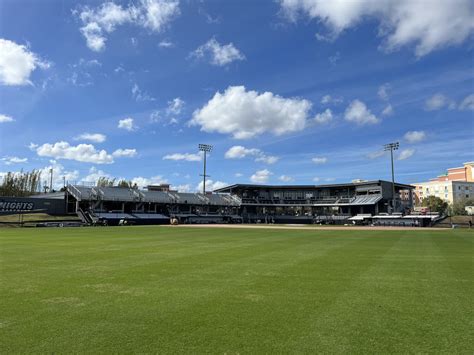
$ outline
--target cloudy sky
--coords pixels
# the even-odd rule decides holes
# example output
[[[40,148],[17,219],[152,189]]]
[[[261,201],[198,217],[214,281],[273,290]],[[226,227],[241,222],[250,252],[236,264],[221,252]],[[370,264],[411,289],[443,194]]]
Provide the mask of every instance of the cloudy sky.
[[[314,0],[218,0],[138,0],[113,2],[58,0],[41,1],[0,0],[0,172],[54,168],[56,184],[60,184],[64,175],[69,181],[93,181],[102,175],[133,180],[140,184],[168,182],[181,189],[193,191],[199,186],[202,158],[197,149],[199,143],[213,144],[214,148],[208,160],[211,188],[233,183],[312,184],[350,181],[354,179],[390,179],[390,160],[381,147],[385,142],[400,141],[400,149],[396,154],[396,178],[401,182],[412,183],[438,175],[448,168],[473,159],[474,72],[473,63],[474,4],[471,0],[330,1]]]

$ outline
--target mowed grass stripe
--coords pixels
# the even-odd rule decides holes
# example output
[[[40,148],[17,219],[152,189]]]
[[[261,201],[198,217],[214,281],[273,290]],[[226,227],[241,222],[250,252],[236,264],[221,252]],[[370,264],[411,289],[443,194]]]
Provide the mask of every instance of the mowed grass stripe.
[[[37,229],[0,231],[2,298],[0,321],[1,352],[167,352],[257,353],[266,352],[425,352],[429,351],[460,352],[473,350],[469,325],[459,319],[462,312],[468,315],[471,310],[472,279],[468,264],[472,259],[472,233],[468,231],[432,232],[247,230],[231,229],[176,229],[159,227],[124,228]],[[442,303],[457,301],[457,305],[436,313]],[[429,297],[432,292],[438,293],[437,298]]]
[[[466,332],[456,333],[456,326],[460,325],[466,330],[466,316],[461,314],[451,314],[452,308],[440,305],[455,292],[450,291],[452,284],[446,274],[445,265],[438,265],[442,259],[434,245],[433,238],[427,236],[419,240],[414,240],[411,232],[399,239],[384,255],[380,255],[375,263],[355,280],[347,291],[339,295],[336,302],[314,321],[314,330],[308,334],[307,339],[323,335],[321,342],[325,342],[338,352],[351,352],[364,349],[369,343],[373,353],[402,352],[439,352],[462,353],[467,350],[461,346],[470,344],[464,338]],[[408,252],[407,257],[399,257],[404,252]],[[333,340],[336,333],[338,341]]]

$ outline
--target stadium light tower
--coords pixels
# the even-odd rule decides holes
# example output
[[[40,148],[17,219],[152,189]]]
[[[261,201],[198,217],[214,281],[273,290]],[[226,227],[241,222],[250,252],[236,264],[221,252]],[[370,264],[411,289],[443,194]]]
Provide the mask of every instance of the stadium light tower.
[[[207,153],[211,152],[213,148],[213,146],[212,145],[204,144],[200,144],[198,145],[199,151],[205,152],[204,153],[203,170],[203,174],[200,176],[203,176],[203,192],[204,196],[206,192],[206,177],[210,177],[207,175],[206,174],[206,159]]]
[[[51,193],[53,188],[53,168],[50,168],[49,173],[50,171],[50,188],[49,192]]]
[[[394,143],[385,144],[384,147],[384,151],[390,151],[391,155],[391,161],[392,181],[392,214],[395,208],[395,190],[394,171],[394,167],[393,152],[394,150],[398,150],[399,146],[399,142],[392,142]]]

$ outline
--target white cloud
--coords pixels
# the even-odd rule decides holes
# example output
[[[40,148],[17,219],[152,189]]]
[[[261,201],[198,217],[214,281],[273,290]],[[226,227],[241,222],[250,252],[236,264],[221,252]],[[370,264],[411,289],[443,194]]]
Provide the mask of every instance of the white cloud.
[[[315,164],[324,164],[326,163],[328,159],[325,157],[314,157],[316,158],[312,158],[312,162]]]
[[[295,180],[291,177],[286,175],[282,175],[278,178],[280,181],[287,182],[291,182]]]
[[[199,8],[198,13],[199,11],[199,14],[205,17],[207,23],[210,24],[217,24],[221,23],[221,19],[222,20],[220,16],[217,16],[213,17],[202,8]]]
[[[255,160],[257,162],[262,162],[262,163],[270,165],[276,163],[279,159],[279,157],[275,156],[269,156],[264,154],[260,154]]]
[[[324,124],[329,122],[332,121],[333,117],[332,111],[330,109],[326,109],[324,112],[316,114],[315,118],[314,116],[314,121],[320,124]]]
[[[62,141],[52,144],[46,143],[36,148],[36,152],[38,156],[51,157],[57,159],[75,160],[81,162],[86,162],[98,164],[110,164],[114,162],[113,157],[104,150],[97,151],[94,146],[90,144],[80,144],[76,146],[72,146],[67,142]]]
[[[0,114],[0,123],[14,122],[13,121],[15,120],[10,116],[2,114]]]
[[[217,92],[211,100],[201,108],[194,112],[190,125],[200,125],[202,130],[208,132],[216,132],[227,134],[232,134],[235,139],[248,139],[267,132],[277,135],[302,130],[305,126],[309,111],[312,105],[308,100],[293,98],[289,99],[281,97],[270,92],[259,93],[255,91],[246,91],[245,86],[231,86],[223,93]]]
[[[81,140],[90,141],[96,143],[102,143],[106,141],[106,137],[104,134],[96,133],[83,133],[73,139],[77,140]]]
[[[379,122],[379,119],[374,115],[371,112],[367,107],[362,101],[356,99],[352,101],[350,105],[347,108],[345,112],[345,121],[353,122],[359,125],[370,124],[375,124]]]
[[[173,43],[169,41],[163,40],[164,41],[160,41],[158,45],[160,46],[158,47],[165,48],[170,48],[174,46],[174,44]]]
[[[89,86],[94,84],[93,76],[90,72],[97,71],[103,65],[97,60],[86,60],[82,58],[76,63],[69,66],[72,71],[71,76],[66,80],[76,86],[83,87]]]
[[[0,84],[9,86],[33,84],[30,80],[31,73],[37,68],[46,69],[50,67],[50,63],[42,60],[34,53],[30,51],[28,47],[24,45],[20,45],[12,41],[0,38]]]
[[[462,110],[469,110],[474,111],[474,94],[470,94],[463,100],[459,106],[459,109]],[[0,123],[1,121],[1,114],[0,116]]]
[[[53,189],[59,189],[63,187],[64,181],[74,183],[79,179],[79,172],[76,170],[66,170],[63,165],[59,163],[52,159],[50,162],[51,165],[43,167],[44,168],[40,169],[41,177],[42,182],[47,181],[47,185],[49,186],[50,176],[50,169],[54,170],[53,171]]]
[[[127,8],[109,1],[96,8],[84,7],[79,11],[74,11],[81,21],[83,25],[80,30],[83,35],[86,39],[87,45],[92,51],[102,51],[105,47],[107,35],[115,31],[116,27],[126,24],[133,24],[157,33],[162,32],[171,21],[180,13],[178,0],[141,0],[138,5],[130,4]]]
[[[389,91],[391,87],[390,84],[386,83],[385,83],[378,88],[378,92],[377,93],[380,99],[386,101],[390,98],[389,97],[388,91]]]
[[[207,42],[199,47],[191,53],[191,57],[202,58],[208,54],[209,54],[211,58],[211,64],[218,66],[224,66],[234,61],[241,60],[245,60],[245,56],[231,43],[225,45],[221,45],[214,37]]]
[[[321,179],[319,177],[315,177],[311,180],[313,180],[313,182],[320,182]]]
[[[259,170],[254,173],[250,178],[251,181],[255,183],[266,183],[269,179],[272,174],[269,170],[265,169],[261,170]]]
[[[131,179],[132,185],[136,184],[139,188],[143,188],[149,185],[154,185],[165,184],[169,182],[161,175],[160,175],[155,176],[150,178],[147,178],[139,176],[140,177],[135,177]]]
[[[343,102],[343,98],[341,97],[333,97],[330,95],[324,95],[321,100],[321,104],[326,104],[324,105],[333,104],[339,104]]]
[[[408,131],[404,136],[405,140],[409,143],[417,143],[422,141],[426,139],[426,133],[423,131]]]
[[[201,154],[187,153],[176,153],[172,154],[164,155],[163,160],[185,161],[192,162],[200,161],[203,159],[202,158]]]
[[[238,178],[243,176],[243,174],[241,173],[235,173],[234,176]]]
[[[255,148],[246,148],[242,146],[232,146],[225,154],[225,159],[240,159],[249,156],[255,157],[255,162],[262,162],[266,164],[273,164],[277,162],[279,158],[275,156],[267,155],[259,149]]]
[[[133,118],[124,118],[126,119],[119,120],[118,128],[127,130],[128,131],[134,131],[136,128],[135,124],[134,126],[134,122]]]
[[[38,146],[39,145],[32,142],[30,142],[30,145],[29,143],[28,148],[32,151],[36,151],[36,149]]]
[[[142,0],[141,2],[143,9],[143,14],[138,15],[138,23],[142,26],[148,29],[152,30],[156,32],[161,32],[169,23],[173,19],[180,14],[179,5],[179,0]]]
[[[229,184],[225,182],[221,181],[206,180],[206,192],[213,191],[224,187],[229,186]],[[197,185],[196,190],[196,191],[201,192],[202,192],[203,187],[203,183],[202,181]]]
[[[168,115],[178,115],[182,112],[185,102],[180,98],[178,97],[170,101],[168,101],[168,106],[166,111]]]
[[[335,0],[331,1],[319,0],[280,0],[282,12],[292,21],[296,21],[301,13],[302,14],[327,26],[329,32],[325,35],[319,35],[320,38],[334,40],[344,31],[359,24],[363,21],[373,18],[377,19],[380,24],[378,34],[383,40],[382,48],[388,51],[396,50],[404,46],[415,45],[415,53],[419,58],[435,50],[452,45],[458,45],[468,39],[474,30],[472,10],[472,2],[468,0],[447,1],[443,0],[432,0],[428,3],[422,0],[377,1],[367,0]]]
[[[178,97],[172,100],[168,101],[168,106],[162,110],[158,109],[153,111],[150,115],[150,122],[155,123],[161,123],[165,125],[170,125],[179,123],[179,117],[184,109],[185,101]]]
[[[116,149],[112,154],[113,157],[128,157],[128,158],[136,156],[137,152],[136,149]]]
[[[177,190],[178,192],[182,192],[186,193],[187,192],[191,192],[192,188],[190,184],[183,184],[179,185],[173,185],[172,188],[173,190]]]
[[[111,175],[101,170],[99,170],[95,167],[91,167],[89,170],[89,174],[80,181],[84,182],[96,184],[97,182],[100,178],[104,178],[111,179],[112,177]]]
[[[26,158],[21,158],[14,156],[7,156],[0,159],[0,160],[4,162],[5,165],[19,164],[28,162],[28,159]]]
[[[382,112],[383,117],[384,116],[388,116],[392,115],[394,111],[392,105],[390,104],[388,104],[384,109]]]
[[[415,151],[415,149],[409,148],[410,149],[405,149],[401,151],[398,157],[398,160],[404,160],[409,158],[414,155]]]
[[[367,154],[367,158],[371,159],[375,159],[381,157],[385,155],[385,151],[381,150],[383,151],[378,151]]]
[[[455,102],[450,99],[444,95],[439,93],[437,93],[425,101],[425,109],[428,111],[432,111],[441,109],[445,107],[449,107],[450,109],[454,109],[455,107]]]
[[[132,88],[131,90],[132,96],[132,98],[138,102],[144,102],[151,101],[155,101],[156,99],[148,94],[147,92],[142,91],[136,83],[135,83]]]
[[[232,146],[225,154],[225,158],[228,159],[239,159],[251,155],[253,156],[260,153],[260,150],[255,148],[246,148],[242,146]]]
[[[156,123],[160,122],[162,118],[160,110],[156,110],[152,111],[149,118],[151,123]]]
[[[340,52],[337,52],[333,55],[328,57],[328,60],[332,66],[336,65],[338,61],[339,61],[341,57]]]

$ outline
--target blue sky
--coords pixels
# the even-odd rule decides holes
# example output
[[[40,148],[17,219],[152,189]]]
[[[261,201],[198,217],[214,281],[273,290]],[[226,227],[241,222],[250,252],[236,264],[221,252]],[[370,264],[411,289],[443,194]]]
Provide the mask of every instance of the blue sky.
[[[233,183],[312,184],[350,181],[354,179],[390,179],[390,162],[381,145],[394,141],[401,142],[395,164],[397,181],[408,183],[422,181],[474,159],[473,143],[474,87],[473,53],[474,11],[472,1],[382,1],[374,3],[367,0],[325,2],[320,0],[234,1],[148,0],[104,2],[96,1],[26,1],[0,0],[0,172],[54,168],[56,185],[60,184],[64,175],[69,181],[93,181],[100,176],[132,179],[141,185],[166,181],[182,190],[194,191],[199,186],[202,163],[197,148],[198,143],[211,143],[215,147],[208,160],[211,188]]]

